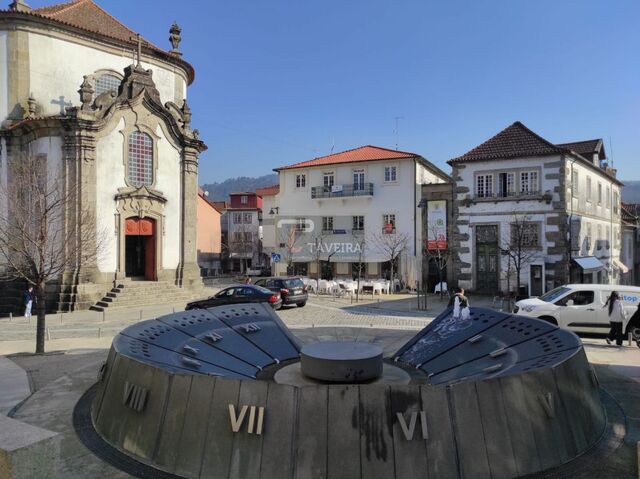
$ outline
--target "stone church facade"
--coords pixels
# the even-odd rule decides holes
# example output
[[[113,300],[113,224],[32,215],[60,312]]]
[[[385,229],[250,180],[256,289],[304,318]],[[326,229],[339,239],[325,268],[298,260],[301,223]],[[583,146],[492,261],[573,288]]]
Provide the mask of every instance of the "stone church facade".
[[[180,31],[176,24],[170,29],[172,50],[166,51],[146,42],[90,0],[76,1],[33,10],[21,1],[14,1],[8,10],[0,11],[0,148],[0,186],[11,182],[11,165],[25,155],[38,155],[46,165],[47,174],[76,187],[75,204],[65,216],[65,229],[95,228],[95,244],[68,244],[65,254],[80,256],[78,248],[97,248],[95,259],[68,268],[50,287],[56,310],[84,309],[92,305],[117,283],[126,278],[165,282],[185,288],[200,288],[202,283],[197,262],[196,237],[199,154],[207,148],[190,124],[191,114],[186,98],[187,87],[195,78],[194,68],[179,53]],[[86,215],[92,220],[84,224],[80,219]]]

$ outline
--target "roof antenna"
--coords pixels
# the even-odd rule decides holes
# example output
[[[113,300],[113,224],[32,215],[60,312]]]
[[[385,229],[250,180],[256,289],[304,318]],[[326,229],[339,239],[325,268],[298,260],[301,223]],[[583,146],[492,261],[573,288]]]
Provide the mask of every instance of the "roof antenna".
[[[614,167],[613,152],[612,140],[610,135],[609,137],[609,141],[610,147],[609,145],[610,157],[610,166],[613,170]]]
[[[399,120],[404,119],[404,117],[398,116],[397,116],[393,118],[395,121],[395,128],[394,132],[396,137],[396,151],[398,151],[399,147]]]
[[[335,138],[332,138],[332,146],[330,152],[332,154],[333,154],[335,146]]]

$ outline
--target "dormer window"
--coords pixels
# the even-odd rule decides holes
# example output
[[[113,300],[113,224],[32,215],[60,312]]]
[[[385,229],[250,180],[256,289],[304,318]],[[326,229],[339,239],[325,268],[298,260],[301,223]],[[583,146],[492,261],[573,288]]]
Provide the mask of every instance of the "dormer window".
[[[134,131],[128,135],[128,181],[130,185],[140,187],[144,185],[150,186],[153,182],[153,142],[151,138],[148,134],[138,131]]]
[[[109,74],[103,74],[96,77],[94,81],[94,96],[96,97],[103,93],[111,91],[118,92],[118,89],[121,83],[121,79],[115,75]]]

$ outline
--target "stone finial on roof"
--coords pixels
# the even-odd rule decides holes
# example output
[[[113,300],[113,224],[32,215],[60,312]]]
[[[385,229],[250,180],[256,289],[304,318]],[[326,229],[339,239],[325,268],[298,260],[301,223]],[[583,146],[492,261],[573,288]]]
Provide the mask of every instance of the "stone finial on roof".
[[[9,8],[10,10],[22,12],[29,12],[32,10],[30,6],[25,3],[24,0],[14,0],[14,1],[10,3]]]
[[[28,118],[31,119],[36,118],[37,114],[37,104],[35,99],[33,93],[31,93],[27,101],[28,107]]]
[[[186,99],[183,101],[182,112],[184,123],[184,128],[186,129],[190,129],[190,125],[192,114],[190,108],[187,103]]]
[[[90,110],[92,105],[94,90],[87,76],[85,74],[84,80],[80,87],[78,91],[82,105],[82,110]]]
[[[170,29],[170,35],[169,39],[171,43],[172,47],[171,53],[181,55],[181,52],[179,50],[179,45],[181,41],[181,29],[175,20]]]

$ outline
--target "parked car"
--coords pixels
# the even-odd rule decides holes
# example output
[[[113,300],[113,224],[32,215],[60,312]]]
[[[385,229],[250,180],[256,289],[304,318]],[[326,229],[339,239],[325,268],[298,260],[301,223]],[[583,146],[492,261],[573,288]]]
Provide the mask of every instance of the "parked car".
[[[271,268],[268,266],[261,266],[263,267],[247,268],[246,273],[247,276],[270,276],[271,274]]]
[[[607,333],[610,327],[607,308],[604,307],[606,301],[613,291],[619,291],[627,318],[623,325],[623,331],[627,334],[631,329],[640,328],[640,325],[629,325],[629,320],[640,304],[640,287],[617,285],[589,284],[570,284],[556,288],[537,298],[531,298],[519,301],[515,305],[514,312],[520,315],[536,317],[550,322],[563,328],[585,333]]]
[[[255,283],[257,285],[266,288],[275,293],[279,293],[282,299],[282,304],[285,305],[295,304],[299,307],[304,307],[308,299],[308,295],[307,288],[300,277],[270,277],[258,279]]]
[[[201,309],[230,304],[247,303],[264,302],[268,303],[276,310],[282,306],[282,299],[279,293],[276,293],[268,289],[255,285],[236,285],[224,289],[213,296],[206,299],[189,302],[186,306],[185,310]]]

